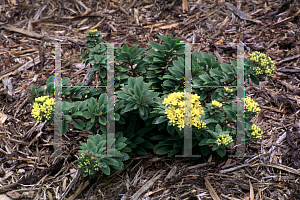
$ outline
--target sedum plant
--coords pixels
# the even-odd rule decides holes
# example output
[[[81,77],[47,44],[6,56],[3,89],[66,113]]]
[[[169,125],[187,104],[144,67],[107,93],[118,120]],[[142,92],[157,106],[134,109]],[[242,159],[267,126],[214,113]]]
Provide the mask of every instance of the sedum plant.
[[[121,90],[116,92],[117,99],[116,102],[116,112],[120,112],[120,119],[117,126],[118,130],[123,128],[124,132],[124,136],[128,138],[132,142],[128,145],[138,154],[143,155],[147,155],[145,148],[153,149],[153,144],[149,140],[149,132],[148,137],[144,134],[155,128],[155,125],[152,124],[152,115],[150,114],[157,105],[158,97],[157,99],[158,93],[148,90],[150,83],[145,83],[142,77],[134,78],[132,77],[128,79],[128,85],[121,88]]]
[[[115,81],[116,79],[115,87],[118,91],[119,90],[121,86],[128,83],[128,78],[130,77],[134,77],[143,76],[146,72],[146,65],[145,67],[146,62],[143,58],[146,56],[144,55],[140,55],[147,49],[143,48],[138,48],[138,45],[133,45],[132,47],[128,47],[128,45],[124,45],[122,48],[118,47],[115,52],[115,59],[117,62],[115,65]]]
[[[129,160],[129,155],[125,152],[130,152],[131,150],[127,145],[127,138],[123,137],[122,133],[118,132],[114,136],[116,141],[109,140],[108,142],[106,138],[106,132],[101,135],[97,134],[89,137],[86,143],[81,143],[80,149],[79,154],[80,152],[80,157],[78,161],[78,168],[80,168],[82,172],[84,177],[91,175],[95,175],[100,169],[105,175],[110,175],[110,167],[113,167],[115,169],[123,169],[124,167],[123,161]],[[113,150],[112,148],[113,142],[115,142],[115,146]],[[114,134],[115,133],[109,133]]]
[[[185,85],[185,76],[184,43],[170,35],[166,36],[157,36],[163,43],[149,42],[149,45],[153,48],[145,53],[145,49],[134,45],[130,47],[126,45],[114,49],[115,61],[115,82],[116,94],[115,99],[108,99],[103,88],[85,88],[82,83],[77,83],[74,87],[70,87],[70,79],[63,78],[62,83],[63,87],[61,95],[63,99],[62,114],[62,133],[65,134],[71,124],[77,129],[91,131],[94,135],[89,137],[87,142],[81,144],[80,158],[78,167],[82,169],[84,176],[95,175],[99,170],[109,175],[110,167],[123,168],[122,162],[129,158],[125,152],[133,151],[138,154],[147,155],[146,149],[150,149],[159,155],[167,154],[169,157],[178,154],[183,153],[184,145],[191,145],[193,154],[209,155],[213,150],[222,157],[226,155],[226,148],[232,145],[236,140],[236,128],[237,118],[236,113],[237,107],[234,102],[236,98],[237,70],[237,62],[221,63],[210,53],[192,52],[191,59],[192,86],[211,86],[209,87],[193,87],[191,93],[184,93]],[[101,79],[101,84],[105,85],[107,81],[106,73],[107,61],[107,44],[102,44],[102,36],[96,29],[86,33],[86,42],[89,48],[83,55],[82,60],[85,64],[91,64],[94,72],[98,72]],[[274,62],[263,53],[253,52],[248,58],[244,58],[244,76],[251,79],[258,86],[260,78],[266,77],[270,78],[274,71]],[[115,116],[117,137],[116,142],[116,148],[126,159],[115,158],[108,159],[104,156],[106,147],[105,142],[106,134],[107,101],[115,101]],[[260,111],[259,105],[248,96],[244,99],[245,111],[245,142],[262,138],[263,131],[249,120]],[[184,107],[186,98],[192,98],[191,111],[192,118],[188,118],[188,124],[192,129],[192,144],[184,144]],[[32,101],[45,95],[53,98],[54,92],[54,77],[50,76],[46,83],[47,89],[31,87]],[[46,114],[44,119],[51,119],[52,115],[44,110]],[[38,109],[34,109],[33,113],[39,121],[38,115]],[[221,85],[226,87],[215,87]]]
[[[153,49],[149,50],[147,53],[148,55],[144,59],[149,67],[146,76],[147,81],[152,84],[150,88],[157,92],[166,93],[161,86],[163,85],[164,81],[168,79],[167,75],[171,75],[169,69],[169,68],[173,66],[173,61],[177,61],[179,57],[184,57],[185,48],[183,43],[180,43],[180,39],[173,38],[171,34],[168,36],[160,35],[157,37],[163,41],[162,44],[152,41],[148,43]]]

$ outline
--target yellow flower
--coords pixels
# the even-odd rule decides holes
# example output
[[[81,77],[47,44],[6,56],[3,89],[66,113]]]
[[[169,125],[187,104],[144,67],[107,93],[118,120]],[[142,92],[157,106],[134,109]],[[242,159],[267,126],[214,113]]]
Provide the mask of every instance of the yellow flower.
[[[232,91],[233,93],[233,89],[229,89],[228,87],[224,87],[225,92],[231,93]]]
[[[232,142],[233,142],[233,140],[231,136],[228,135],[230,134],[223,134],[219,135],[219,136],[217,140],[217,145],[220,146],[222,145],[226,146]]]
[[[252,137],[258,139],[262,139],[263,132],[259,127],[254,124],[253,124],[251,128],[252,131],[251,134]]]
[[[213,100],[212,103],[212,105],[219,108],[222,107],[222,103],[221,103],[217,101]]]
[[[42,122],[46,120],[44,119],[50,120],[51,118],[52,113],[53,109],[55,103],[53,98],[49,99],[49,96],[43,96],[35,98],[35,102],[34,102],[32,111],[31,112],[32,116],[37,119],[38,122]]]
[[[251,56],[249,57],[250,61],[251,61],[257,64],[258,66],[253,68],[253,71],[254,69],[256,75],[259,75],[264,73],[268,76],[272,76],[275,68],[275,62],[271,60],[271,58],[266,56],[265,54],[258,52],[254,52],[248,56]]]
[[[184,112],[185,108],[185,99],[192,97],[191,105],[192,109],[191,113],[193,118],[194,119],[188,118],[187,125],[191,126],[193,125],[199,128],[205,128],[205,124],[201,121],[199,119],[204,112],[204,111],[199,100],[200,97],[196,94],[193,94],[187,93],[185,97],[184,92],[174,92],[176,93],[171,93],[168,97],[164,99],[163,104],[167,106],[167,109],[165,109],[165,114],[166,114],[168,118],[170,123],[173,123],[173,126],[178,126],[181,131],[185,124],[184,122],[185,118]]]
[[[94,33],[98,31],[97,29],[94,29],[89,31],[90,33]]]
[[[246,110],[249,112],[258,113],[261,109],[259,108],[259,104],[251,99],[250,97],[246,97],[248,98],[244,98],[245,106]]]

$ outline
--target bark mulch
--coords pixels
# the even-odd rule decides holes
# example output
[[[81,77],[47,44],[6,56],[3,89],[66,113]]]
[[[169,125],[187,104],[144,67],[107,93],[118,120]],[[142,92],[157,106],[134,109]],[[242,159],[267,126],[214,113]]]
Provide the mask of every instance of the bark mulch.
[[[169,1],[155,0],[119,0],[79,1],[49,0],[39,1],[0,0],[0,162],[0,198],[31,199],[184,199],[300,199],[299,179],[300,175],[299,143],[300,139],[299,105],[300,97],[299,85],[300,81],[300,4],[298,0],[283,1],[275,0],[264,1],[260,0],[239,1],[229,0],[173,0]],[[195,44],[198,51],[213,53],[221,63],[236,59],[236,43],[243,43],[246,55],[256,50],[268,54],[276,63],[276,72],[270,80],[263,80],[258,87],[247,80],[245,84],[246,95],[258,102],[262,111],[251,120],[264,131],[263,139],[246,145],[246,157],[225,157],[221,159],[215,154],[195,160],[191,158],[170,158],[155,155],[150,152],[148,156],[141,156],[130,154],[131,159],[125,163],[125,169],[113,171],[110,176],[101,175],[91,178],[83,178],[77,170],[77,161],[79,143],[86,140],[90,132],[71,130],[63,137],[63,151],[67,158],[53,158],[48,156],[53,154],[53,125],[43,128],[44,124],[38,125],[31,115],[30,86],[45,87],[47,78],[54,74],[55,58],[54,42],[65,42],[61,45],[62,55],[62,77],[70,77],[72,85],[83,80],[88,70],[79,60],[87,47],[84,41],[84,34],[91,29],[97,29],[102,32],[104,41],[131,45],[136,44],[148,48],[148,41],[159,41],[156,35],[169,34]],[[91,84],[96,85],[100,77],[96,77]],[[234,150],[228,149],[228,155]]]

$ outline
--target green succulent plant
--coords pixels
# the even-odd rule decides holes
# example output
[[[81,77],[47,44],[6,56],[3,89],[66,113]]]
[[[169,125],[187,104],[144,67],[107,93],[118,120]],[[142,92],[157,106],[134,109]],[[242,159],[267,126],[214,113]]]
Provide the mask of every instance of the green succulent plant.
[[[84,177],[91,175],[95,175],[100,169],[105,175],[110,175],[110,167],[113,167],[115,169],[123,169],[124,167],[123,161],[125,161],[130,158],[127,152],[131,152],[131,149],[127,145],[127,138],[123,136],[121,132],[117,132],[115,136],[113,132],[111,138],[114,137],[116,141],[112,140],[107,141],[106,133],[101,135],[97,134],[89,137],[86,143],[81,143],[80,149],[79,154],[80,152],[80,157],[78,166],[82,172]],[[115,141],[114,148],[113,150],[112,145]]]
[[[192,90],[190,96],[180,96],[185,89],[185,73],[186,67],[184,43],[171,35],[167,36],[159,35],[162,44],[150,41],[149,45],[153,48],[145,53],[145,49],[134,45],[130,47],[126,45],[114,49],[115,83],[115,96],[108,100],[105,88],[85,87],[82,82],[71,87],[69,78],[62,78],[62,134],[66,134],[71,123],[76,129],[90,131],[95,135],[90,136],[86,143],[81,143],[80,157],[78,166],[82,171],[84,176],[94,175],[99,171],[110,175],[110,166],[116,169],[124,168],[123,161],[129,159],[127,152],[132,151],[141,155],[146,155],[148,149],[159,155],[166,154],[170,157],[176,154],[183,154],[186,145],[192,148],[193,154],[206,156],[215,150],[221,158],[226,155],[226,148],[235,143],[237,134],[236,125],[244,126],[245,136],[244,142],[261,139],[264,131],[250,121],[251,117],[257,114],[260,110],[259,105],[249,97],[244,99],[244,116],[237,116],[237,105],[233,102],[237,95],[237,61],[222,64],[210,53],[200,53],[194,50],[191,55]],[[86,34],[86,42],[89,47],[82,57],[82,61],[86,64],[91,64],[94,72],[98,72],[101,79],[101,85],[106,87],[107,79],[107,53],[108,44],[102,43],[102,34],[95,29]],[[259,84],[259,79],[267,76],[271,78],[275,69],[273,61],[262,53],[254,52],[248,58],[244,58],[244,79],[250,78],[254,84]],[[115,157],[107,157],[106,147],[109,152],[113,152],[112,141],[106,141],[107,127],[107,115],[114,109],[114,115],[110,119],[116,122],[115,146],[116,152]],[[47,95],[51,98],[54,94],[54,77],[50,76],[46,83],[47,89],[31,87],[31,103],[34,103],[35,99]],[[191,144],[185,144],[184,126],[187,119],[192,131]],[[186,118],[184,113],[185,101],[191,97],[192,118]],[[116,107],[107,109],[107,102],[114,102]],[[36,105],[33,111],[33,115],[38,116],[39,112]],[[244,117],[245,125],[238,121],[238,117]],[[50,120],[52,114],[45,117]]]

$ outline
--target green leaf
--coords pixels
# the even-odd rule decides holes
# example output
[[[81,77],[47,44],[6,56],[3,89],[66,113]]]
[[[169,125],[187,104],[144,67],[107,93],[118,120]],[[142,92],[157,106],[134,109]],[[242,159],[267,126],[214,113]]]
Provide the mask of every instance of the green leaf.
[[[120,142],[115,145],[115,149],[120,150],[124,148],[124,147],[128,145],[122,142]]]
[[[141,91],[139,87],[137,86],[139,85],[135,85],[134,88],[134,94],[138,96],[139,98],[141,95]]]
[[[217,151],[218,155],[222,157],[224,157],[226,154],[226,149],[224,148],[218,148]]]
[[[221,69],[225,72],[229,73],[233,72],[232,68],[230,67],[232,66],[226,63],[222,63],[221,65]]]
[[[83,116],[83,113],[80,111],[74,113],[70,116],[74,117]]]
[[[203,146],[213,144],[215,143],[215,139],[212,139],[208,138],[210,139],[205,139],[201,140],[201,143],[200,141],[199,146]]]
[[[98,104],[101,105],[103,105],[107,100],[107,95],[105,94],[101,94],[98,100]]]
[[[82,110],[81,111],[85,109],[86,109],[87,101],[82,101],[79,106],[78,109],[78,110]]]
[[[136,104],[131,102],[127,104],[124,110],[122,110],[121,114],[123,114],[132,110],[133,110],[133,109],[135,105]]]
[[[143,147],[150,149],[153,149],[153,145],[150,141],[146,140],[145,140],[143,144]]]
[[[135,149],[134,148],[135,153],[139,155],[147,155],[148,154],[144,148],[139,146]]]
[[[201,153],[205,156],[209,155],[211,152],[211,151],[208,145],[206,146],[200,146]]]
[[[145,110],[144,106],[140,106],[139,109],[139,113],[141,117],[142,118],[143,118],[145,114]]]
[[[159,51],[163,51],[164,50],[162,46],[162,45],[159,44],[153,41],[150,41],[148,44],[153,48],[159,50]]]
[[[199,76],[199,78],[203,80],[205,82],[209,82],[213,80],[205,73],[205,74]]]
[[[101,161],[106,163],[107,165],[118,166],[119,166],[119,164],[114,158],[106,157],[101,160]]]
[[[252,74],[250,74],[250,76],[251,80],[254,84],[259,85],[259,81],[257,77]]]
[[[216,144],[215,143],[212,149],[212,151],[215,151],[220,147]]]
[[[86,131],[89,131],[94,125],[95,124],[90,121],[88,121],[88,123],[86,125]]]
[[[158,130],[160,131],[166,126],[166,122],[165,122],[158,124]]]
[[[135,137],[132,141],[133,143],[137,145],[138,144],[140,144],[144,142],[145,140],[143,138],[139,137]]]
[[[167,116],[159,116],[161,117],[157,117],[152,123],[153,124],[158,124],[162,123],[166,121],[168,121],[168,120]]]
[[[108,167],[105,168],[103,167],[99,169],[105,174],[108,175],[110,175],[110,168]]]
[[[216,69],[212,69],[208,71],[210,72],[208,73],[212,76],[211,77],[223,78],[223,74],[218,70]]]
[[[69,84],[70,80],[70,78],[66,77],[65,76],[62,80],[62,86],[65,86]]]
[[[73,124],[76,129],[80,129],[81,130],[85,127],[85,123],[83,121],[76,119],[74,119],[73,122]]]
[[[101,68],[99,72],[99,76],[102,78],[105,78],[106,76],[106,70],[103,68]]]
[[[180,147],[176,148],[175,148],[171,150],[168,154],[168,157],[170,157],[176,154],[182,150],[182,148],[178,148]]]
[[[83,117],[86,119],[91,119],[92,117],[91,113],[85,111],[84,113],[83,111]]]
[[[163,54],[160,52],[156,51],[152,49],[147,52],[147,53],[153,56],[159,57],[163,57]]]
[[[51,76],[47,79],[46,84],[47,88],[51,85],[54,85],[54,76]],[[54,86],[52,86],[52,87],[53,87]]]
[[[68,120],[68,121],[72,121],[72,117],[69,115],[62,115],[62,118]]]
[[[93,110],[97,103],[96,99],[93,97],[92,96],[89,100],[89,107]]]
[[[163,155],[169,153],[172,149],[172,147],[170,146],[162,146],[158,147],[156,151],[154,152],[159,155]]]
[[[135,58],[146,50],[145,48],[137,48],[136,50],[131,53],[130,57],[131,59]]]
[[[94,64],[92,67],[92,71],[95,72],[95,71],[99,71],[101,67],[100,64]]]
[[[66,120],[63,120],[61,124],[60,122],[59,129],[60,130],[61,130],[63,136],[68,130],[68,125]]]
[[[168,37],[164,35],[158,35],[157,37],[166,43],[169,43],[170,45],[171,42],[169,38],[170,37]]]
[[[208,58],[204,58],[204,59],[207,64],[209,69],[211,69],[212,65],[212,63],[210,59]]]
[[[149,139],[154,140],[163,140],[169,138],[165,135],[156,135],[154,136],[153,136]]]
[[[218,124],[217,123],[215,130],[217,133],[220,133],[222,130],[221,126]]]
[[[106,118],[104,116],[100,116],[99,119],[99,123],[103,125],[104,125],[108,124],[106,122]]]

